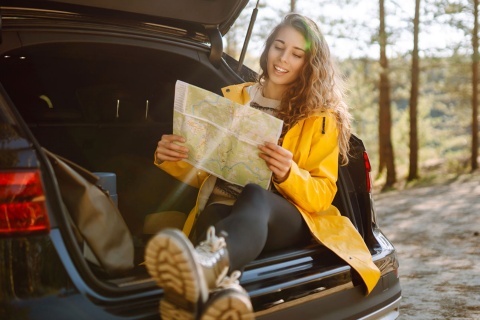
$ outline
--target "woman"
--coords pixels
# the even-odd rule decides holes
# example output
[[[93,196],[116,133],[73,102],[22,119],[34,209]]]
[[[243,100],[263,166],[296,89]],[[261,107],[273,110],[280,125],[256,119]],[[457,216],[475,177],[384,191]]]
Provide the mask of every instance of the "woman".
[[[197,203],[188,218],[183,231],[168,229],[154,236],[146,248],[146,262],[148,270],[165,292],[160,309],[163,318],[206,318],[214,314],[216,318],[229,306],[228,310],[244,316],[253,313],[247,293],[238,285],[239,272],[262,252],[281,249],[311,241],[312,236],[349,263],[361,275],[369,293],[378,281],[380,273],[362,239],[348,219],[341,216],[336,208],[331,205],[336,192],[339,157],[344,165],[348,162],[348,143],[350,135],[350,115],[344,102],[342,89],[324,37],[314,22],[298,14],[288,14],[268,38],[260,60],[261,72],[258,82],[231,86],[223,89],[224,96],[232,100],[267,112],[283,120],[284,125],[279,144],[267,143],[259,146],[259,154],[272,172],[273,185],[269,191],[251,183],[242,188],[228,183],[196,169],[181,160],[187,158],[188,149],[178,144],[186,141],[178,135],[163,135],[155,151],[155,164],[176,178],[199,188]],[[206,233],[206,239],[195,247],[186,236],[203,240]]]

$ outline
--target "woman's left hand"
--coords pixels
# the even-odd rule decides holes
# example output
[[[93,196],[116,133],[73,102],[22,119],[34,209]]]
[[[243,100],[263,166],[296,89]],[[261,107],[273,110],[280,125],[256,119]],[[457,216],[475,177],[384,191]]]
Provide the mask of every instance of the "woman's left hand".
[[[268,167],[273,173],[273,175],[275,182],[280,183],[284,181],[288,176],[293,160],[293,155],[291,152],[276,144],[268,142],[264,142],[266,143],[258,146],[262,152],[259,154],[260,158],[264,159]]]

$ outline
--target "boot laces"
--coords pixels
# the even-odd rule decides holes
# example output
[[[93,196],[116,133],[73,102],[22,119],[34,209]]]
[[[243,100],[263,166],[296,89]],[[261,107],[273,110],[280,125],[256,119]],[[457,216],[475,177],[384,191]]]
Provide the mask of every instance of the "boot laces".
[[[236,270],[232,272],[230,276],[226,276],[222,279],[218,285],[218,288],[228,288],[239,285],[239,279],[241,275],[241,272],[237,270]]]
[[[197,250],[200,251],[211,253],[214,253],[227,246],[224,238],[222,237],[217,237],[215,234],[215,229],[212,225],[207,231],[206,240],[205,240],[198,245]]]

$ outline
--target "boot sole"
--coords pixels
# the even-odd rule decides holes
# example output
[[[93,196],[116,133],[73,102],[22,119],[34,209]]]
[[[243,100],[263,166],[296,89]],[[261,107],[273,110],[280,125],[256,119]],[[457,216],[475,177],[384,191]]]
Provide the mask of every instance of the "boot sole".
[[[249,297],[234,290],[227,289],[219,292],[209,300],[201,317],[200,320],[253,320],[255,319],[251,303]]]
[[[201,267],[197,262],[193,254],[194,250],[193,246],[181,231],[174,229],[166,229],[152,238],[148,244],[145,253],[145,261],[148,272],[157,283],[159,287],[164,289],[164,297],[160,303],[160,312],[165,319],[194,319],[198,309],[208,298],[208,288],[202,272]]]
[[[195,314],[188,310],[179,307],[175,304],[163,298],[160,302],[160,307],[159,307],[161,318],[161,319],[168,320],[194,320],[195,318]]]

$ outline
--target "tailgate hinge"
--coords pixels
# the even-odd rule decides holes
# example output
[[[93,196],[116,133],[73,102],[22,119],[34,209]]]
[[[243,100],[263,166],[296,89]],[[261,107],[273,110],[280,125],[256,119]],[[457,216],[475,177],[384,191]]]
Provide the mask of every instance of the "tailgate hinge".
[[[211,49],[209,57],[210,62],[217,68],[221,67],[220,66],[222,56],[223,52],[223,43],[222,36],[218,28],[218,26],[214,25],[216,26],[206,26],[206,30],[211,44]]]

